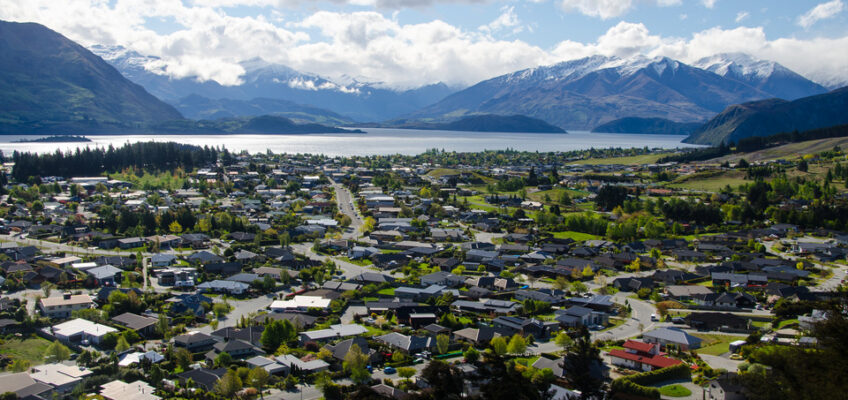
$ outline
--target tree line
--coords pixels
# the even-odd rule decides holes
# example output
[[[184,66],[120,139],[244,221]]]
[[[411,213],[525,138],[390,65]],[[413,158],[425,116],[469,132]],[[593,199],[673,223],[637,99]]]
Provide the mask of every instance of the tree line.
[[[65,177],[98,176],[105,172],[120,171],[130,167],[143,170],[156,171],[172,170],[179,168],[190,171],[197,167],[203,166],[217,161],[219,150],[208,146],[203,147],[172,142],[129,143],[117,148],[111,145],[107,148],[87,148],[64,152],[57,150],[53,153],[39,154],[15,151],[11,157],[15,164],[11,176],[19,182],[26,182],[35,177],[61,175]]]

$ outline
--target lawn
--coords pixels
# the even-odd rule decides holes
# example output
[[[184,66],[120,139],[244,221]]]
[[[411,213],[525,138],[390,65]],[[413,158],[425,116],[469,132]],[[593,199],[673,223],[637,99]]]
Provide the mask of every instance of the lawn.
[[[779,323],[776,329],[783,329],[791,325],[795,325],[799,324],[797,319],[786,319],[788,320],[784,320]]]
[[[580,198],[588,196],[589,192],[560,188],[556,188],[551,190],[539,191],[526,194],[529,200],[541,202],[548,204],[554,204],[559,201],[562,192],[567,192],[570,198]],[[545,202],[545,195],[547,195],[550,200]]]
[[[684,397],[689,396],[693,393],[689,389],[681,385],[676,384],[669,385],[663,386],[659,388],[661,395],[671,397]]]
[[[516,363],[521,364],[528,367],[532,366],[539,358],[539,356],[531,356],[529,357],[518,357],[513,359]]]
[[[558,239],[565,239],[569,238],[578,242],[588,240],[594,240],[602,238],[599,236],[586,233],[571,231],[562,231],[560,232],[552,232],[553,236]]]
[[[677,179],[667,186],[673,188],[717,192],[729,184],[734,189],[739,185],[752,182],[744,179],[744,172],[738,171],[729,171],[727,172],[711,172],[699,173],[686,176]]]
[[[6,355],[18,359],[24,359],[30,361],[32,365],[42,364],[45,350],[52,343],[40,337],[33,337],[21,340],[17,338],[5,340],[0,346],[0,354]]]
[[[701,348],[695,350],[698,354],[718,355],[729,352],[729,343],[739,340],[745,340],[746,336],[723,335],[719,334],[695,334],[693,335],[704,340]]]
[[[385,288],[378,291],[377,293],[381,295],[388,296],[394,296],[395,288],[391,287],[387,288]]]
[[[340,260],[356,265],[364,267],[372,265],[373,263],[371,260],[362,258],[360,259],[351,259],[347,257],[339,257]]]
[[[649,154],[621,157],[599,158],[592,158],[573,162],[573,164],[592,165],[601,165],[624,164],[630,165],[633,164],[651,164],[656,163],[657,160],[661,158],[669,155],[669,153],[660,153],[656,154]]]

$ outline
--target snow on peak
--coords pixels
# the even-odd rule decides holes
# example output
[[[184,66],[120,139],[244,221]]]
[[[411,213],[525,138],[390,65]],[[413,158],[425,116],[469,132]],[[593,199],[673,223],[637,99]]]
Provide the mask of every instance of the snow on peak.
[[[747,54],[741,53],[722,53],[703,58],[694,63],[695,66],[717,74],[721,76],[734,76],[762,80],[766,79],[773,75],[776,71],[786,69],[774,61],[756,59]]]

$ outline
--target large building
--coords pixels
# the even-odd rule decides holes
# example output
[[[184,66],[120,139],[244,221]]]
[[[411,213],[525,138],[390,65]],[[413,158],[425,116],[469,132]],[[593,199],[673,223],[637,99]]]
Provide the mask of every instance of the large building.
[[[78,318],[45,329],[60,341],[77,343],[86,340],[93,344],[99,344],[103,337],[107,334],[113,332],[118,332],[117,329],[83,319]]]
[[[60,297],[50,297],[41,299],[39,305],[41,312],[46,316],[53,318],[69,318],[74,311],[93,307],[94,303],[90,296],[86,294],[72,295],[69,293],[65,293]]]

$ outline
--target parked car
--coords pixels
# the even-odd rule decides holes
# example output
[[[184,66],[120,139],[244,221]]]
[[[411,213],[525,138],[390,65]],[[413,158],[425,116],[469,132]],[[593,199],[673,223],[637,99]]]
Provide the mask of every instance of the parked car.
[[[386,374],[393,374],[397,372],[396,368],[389,366],[387,367],[385,367],[383,371]]]
[[[655,314],[651,314],[650,319],[652,321],[657,321],[658,319],[657,320],[657,315]]]

